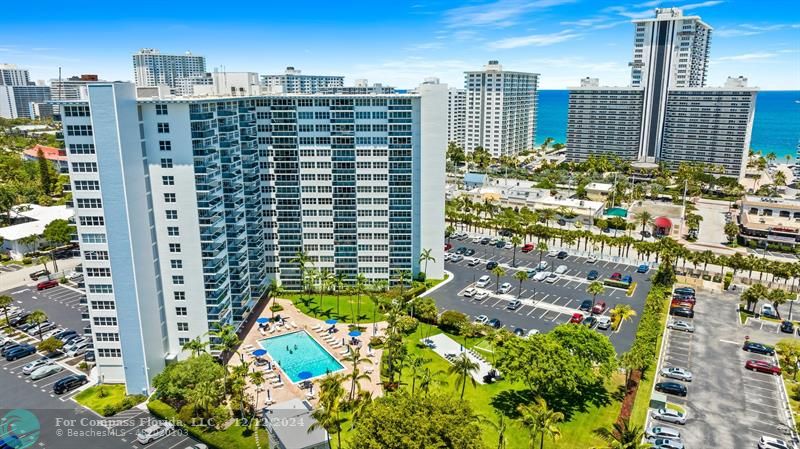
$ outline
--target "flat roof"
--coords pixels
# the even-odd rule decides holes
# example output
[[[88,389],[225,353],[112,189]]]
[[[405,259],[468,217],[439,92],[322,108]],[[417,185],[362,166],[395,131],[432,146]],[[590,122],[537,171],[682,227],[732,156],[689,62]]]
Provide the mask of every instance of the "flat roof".
[[[296,398],[273,405],[265,409],[264,418],[266,425],[279,440],[283,447],[287,449],[303,449],[327,442],[327,432],[321,425],[309,433],[309,427],[317,421],[312,417],[310,408],[306,402]]]
[[[44,229],[48,224],[57,219],[68,219],[74,215],[74,211],[63,205],[46,207],[33,204],[27,205],[32,209],[22,212],[12,212],[12,216],[24,217],[33,220],[27,222],[0,228],[0,234],[5,240],[14,241],[33,235],[39,235],[43,233]]]

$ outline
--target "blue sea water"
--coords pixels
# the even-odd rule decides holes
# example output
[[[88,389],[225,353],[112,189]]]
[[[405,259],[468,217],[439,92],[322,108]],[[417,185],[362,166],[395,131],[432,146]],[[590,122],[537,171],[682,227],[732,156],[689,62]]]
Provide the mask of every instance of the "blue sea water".
[[[761,91],[757,97],[754,126],[751,142],[751,149],[760,150],[764,153],[775,152],[780,161],[787,155],[795,157],[800,136],[800,91]],[[552,137],[558,142],[566,142],[566,127],[568,104],[568,90],[541,90],[539,94],[539,107],[536,134],[537,143],[543,142],[546,137]]]

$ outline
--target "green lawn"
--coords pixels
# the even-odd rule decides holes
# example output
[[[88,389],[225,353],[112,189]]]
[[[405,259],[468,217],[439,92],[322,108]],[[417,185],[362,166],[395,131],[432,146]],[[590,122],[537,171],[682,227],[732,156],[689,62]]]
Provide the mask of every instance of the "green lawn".
[[[144,396],[127,396],[124,384],[109,384],[100,386],[94,386],[87,389],[75,396],[75,401],[103,416],[110,416],[124,410],[126,410],[142,402],[146,399]]]
[[[615,394],[624,381],[623,375],[615,375],[607,384],[608,391],[615,399],[611,399],[609,405],[600,407],[589,405],[585,411],[575,413],[570,420],[561,425],[562,438],[556,442],[545,441],[545,449],[564,449],[587,448],[601,445],[602,441],[592,434],[593,429],[610,426],[617,418],[621,405],[621,398]],[[479,385],[475,388],[468,384],[465,396],[477,413],[496,424],[498,419],[493,402],[501,403],[500,399],[514,397],[514,392],[526,389],[522,384],[505,380],[495,384]],[[434,371],[442,370],[446,372],[450,365],[447,361],[430,349],[417,347],[415,343],[428,334],[433,335],[442,332],[437,328],[421,324],[415,333],[407,338],[407,347],[410,354],[421,354],[429,360],[425,366]],[[515,420],[506,420],[507,426],[506,436],[508,448],[520,448],[527,447],[527,433]],[[482,436],[487,447],[497,447],[497,431],[489,424],[482,424]],[[472,340],[467,341],[467,346],[481,351],[491,364],[490,345],[482,340]],[[432,388],[456,394],[454,386],[455,375],[447,375],[443,377],[449,384]],[[412,381],[411,370],[406,369],[401,381],[407,385],[403,388],[410,388]],[[348,431],[342,438],[345,448],[351,435]],[[464,342],[462,337],[449,335],[460,342]],[[344,427],[349,428],[349,423]]]
[[[644,427],[649,408],[651,392],[655,381],[657,365],[653,364],[642,376],[631,413],[630,424]],[[668,317],[669,299],[665,299],[661,319],[662,330],[666,326],[666,322]],[[660,353],[662,344],[663,333],[658,336],[656,351],[657,357]]]
[[[337,296],[330,294],[290,293],[283,297],[291,300],[298,309],[305,314],[320,319],[334,318],[343,322],[354,323],[356,314],[358,314],[358,323],[370,323],[374,321],[383,321],[385,318],[384,314],[375,311],[375,306],[366,294],[361,295],[359,307],[358,295],[352,294],[340,294],[337,305]]]

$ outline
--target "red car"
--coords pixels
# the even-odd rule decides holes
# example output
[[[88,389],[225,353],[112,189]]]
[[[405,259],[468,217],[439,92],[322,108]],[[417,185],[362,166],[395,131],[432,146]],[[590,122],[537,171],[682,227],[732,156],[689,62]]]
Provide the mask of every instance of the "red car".
[[[594,306],[591,311],[595,314],[601,314],[605,311],[607,306],[605,302],[601,300],[602,301],[596,301]]]
[[[574,313],[570,319],[569,323],[581,324],[580,323],[584,320],[584,315],[580,313],[576,312],[577,313]]]
[[[51,288],[59,285],[59,281],[55,279],[51,280],[43,281],[37,284],[37,289],[38,291]]]
[[[671,302],[671,306],[669,307],[678,307],[690,309],[693,309],[695,302],[692,302],[680,299],[673,299]]]
[[[614,272],[610,277],[611,280],[619,281],[622,277],[622,274],[618,272]]]
[[[450,243],[446,243],[443,250],[448,251],[454,246]]]
[[[776,375],[781,375],[781,368],[774,364],[761,360],[755,360],[751,359],[746,361],[745,368],[749,370],[753,370],[759,372]]]
[[[526,253],[532,251],[534,248],[534,244],[532,243],[526,243],[521,249],[522,252]]]

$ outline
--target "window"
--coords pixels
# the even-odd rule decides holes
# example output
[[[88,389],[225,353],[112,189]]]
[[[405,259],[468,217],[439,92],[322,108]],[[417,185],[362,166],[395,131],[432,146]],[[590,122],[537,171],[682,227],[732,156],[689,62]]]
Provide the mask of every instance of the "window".
[[[171,151],[171,141],[159,141],[159,149],[162,151]]]
[[[115,302],[113,301],[91,301],[91,309],[96,310],[115,310]]]
[[[76,173],[90,173],[97,172],[97,164],[94,162],[73,162],[71,165],[72,171]]]
[[[67,125],[67,136],[93,136],[92,126],[90,125]]]
[[[188,322],[178,322],[177,325],[177,330],[180,331],[189,331],[189,326]]]
[[[95,149],[94,144],[69,144],[69,152],[76,155],[85,154],[95,154]]]
[[[95,243],[106,243],[106,235],[103,233],[83,233],[79,236],[81,237],[81,242],[86,244]]]
[[[165,210],[165,213],[166,219],[171,220],[176,220],[178,219],[178,215],[177,210]]]
[[[86,269],[86,277],[110,277],[111,273],[110,268],[98,268],[90,267]]]
[[[185,307],[176,307],[175,310],[176,316],[186,316],[188,315],[187,308]]]
[[[98,348],[97,356],[105,358],[117,358],[121,357],[121,350],[117,348]]]
[[[183,291],[175,291],[174,290],[173,295],[174,300],[178,301],[182,301],[186,300],[185,292]]]
[[[169,133],[169,123],[164,123],[160,122],[158,123],[157,124],[157,132],[160,133]]]
[[[172,253],[180,253],[181,251],[181,245],[177,243],[170,243],[169,246],[169,252]]]
[[[167,115],[168,111],[168,106],[165,104],[157,104],[155,105],[156,115]]]
[[[164,201],[167,203],[175,203],[176,201],[176,194],[174,193],[164,193]]]
[[[183,346],[190,342],[190,338],[186,337],[180,337],[178,340],[179,345]]]
[[[160,161],[161,168],[173,168],[173,160],[170,158],[162,158]]]
[[[89,284],[88,287],[90,293],[103,294],[109,294],[113,293],[113,288],[111,284]]]
[[[102,208],[102,203],[101,199],[97,198],[77,198],[77,204],[78,208]]]
[[[117,333],[105,333],[99,332],[95,334],[95,339],[98,341],[119,341],[119,334]]]
[[[117,321],[116,317],[94,317],[93,321],[94,325],[103,326],[113,326],[117,325]]]
[[[174,176],[162,176],[162,184],[166,186],[169,186],[174,185]]]
[[[169,226],[171,227],[167,227],[168,236],[174,237],[180,235],[179,230],[179,228],[177,227]]]
[[[184,276],[180,275],[173,275],[172,278],[172,283],[175,285],[183,285],[184,283]]]
[[[79,221],[80,225],[85,226],[104,226],[104,217],[100,216],[80,216]]]
[[[183,268],[182,264],[182,260],[176,259],[172,259],[170,262],[172,270],[173,269],[181,269]]]
[[[90,116],[90,111],[88,106],[77,105],[79,106],[63,106],[64,115],[67,117],[86,117]]]
[[[99,190],[99,181],[95,181],[75,180],[74,183],[74,189],[77,191],[88,191]]]
[[[108,260],[108,251],[84,251],[83,256],[85,260]]]

